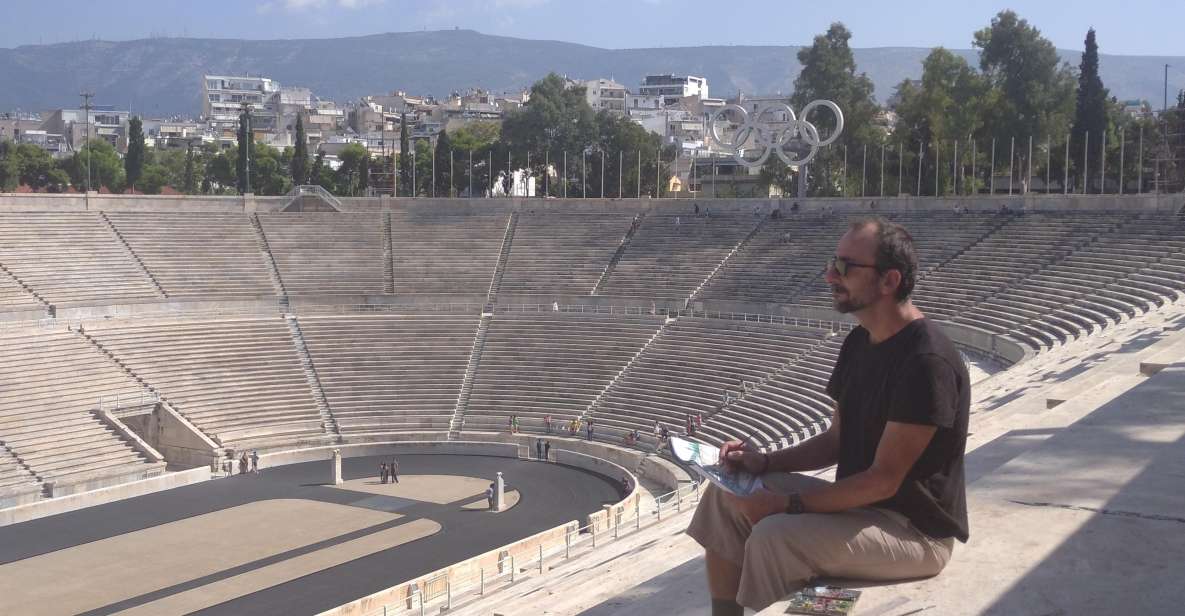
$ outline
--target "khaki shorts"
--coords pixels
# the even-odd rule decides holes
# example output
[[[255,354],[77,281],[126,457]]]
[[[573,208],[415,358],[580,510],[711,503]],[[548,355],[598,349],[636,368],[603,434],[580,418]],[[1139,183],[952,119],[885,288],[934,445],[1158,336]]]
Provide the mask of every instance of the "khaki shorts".
[[[913,527],[903,514],[881,508],[863,507],[837,513],[792,515],[775,513],[752,525],[732,507],[728,495],[714,486],[708,486],[686,532],[704,547],[742,568],[736,603],[759,611],[800,589],[811,579],[822,576],[884,581],[929,577],[938,574],[950,560],[954,539],[933,539]],[[778,493],[788,493],[828,484],[822,480],[795,474],[771,473],[762,478],[768,489]]]

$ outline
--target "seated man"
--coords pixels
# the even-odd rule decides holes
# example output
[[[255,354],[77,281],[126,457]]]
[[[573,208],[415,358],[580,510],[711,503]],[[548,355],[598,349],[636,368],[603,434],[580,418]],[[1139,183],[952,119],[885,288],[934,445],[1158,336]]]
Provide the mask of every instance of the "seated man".
[[[908,299],[916,281],[917,260],[910,235],[900,226],[876,217],[855,222],[841,240],[826,274],[837,312],[853,314],[861,324],[846,337],[826,390],[838,406],[827,432],[786,450],[764,455],[735,440],[721,447],[725,464],[760,474],[767,489],[743,499],[713,487],[707,488],[687,532],[706,548],[706,566],[713,615],[743,614],[743,606],[760,610],[794,592],[816,576],[842,577],[884,581],[933,576],[942,570],[950,558],[955,538],[964,543],[968,539],[963,462],[969,415],[970,387],[966,368],[951,340]],[[835,483],[790,473],[826,468],[838,463]]]

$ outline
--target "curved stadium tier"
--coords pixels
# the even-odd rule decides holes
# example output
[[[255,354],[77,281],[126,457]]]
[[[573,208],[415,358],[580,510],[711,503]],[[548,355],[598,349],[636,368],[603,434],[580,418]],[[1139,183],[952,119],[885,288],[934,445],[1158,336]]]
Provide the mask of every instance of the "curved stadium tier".
[[[145,400],[166,404],[217,448],[277,450],[354,441],[451,438],[504,430],[515,415],[523,432],[544,432],[546,417],[557,424],[593,420],[597,438],[619,442],[632,430],[651,435],[656,422],[679,433],[689,413],[705,418],[697,436],[711,443],[748,436],[767,448],[785,447],[826,429],[832,408],[823,390],[850,321],[832,312],[822,269],[854,212],[829,213],[830,208],[777,211],[769,203],[717,205],[709,217],[676,203],[591,207],[536,207],[529,202],[489,207],[376,207],[364,212],[173,212],[164,202],[142,211],[2,211],[0,220],[0,490],[34,490],[51,497],[68,485],[104,486],[160,474],[166,464],[150,458],[106,418]],[[1000,212],[994,206],[978,212],[881,211],[913,231],[922,261],[915,301],[927,315],[946,324],[967,353],[988,356],[1007,364],[1101,330],[1176,299],[1185,286],[1185,220],[1178,212],[1085,210]]]

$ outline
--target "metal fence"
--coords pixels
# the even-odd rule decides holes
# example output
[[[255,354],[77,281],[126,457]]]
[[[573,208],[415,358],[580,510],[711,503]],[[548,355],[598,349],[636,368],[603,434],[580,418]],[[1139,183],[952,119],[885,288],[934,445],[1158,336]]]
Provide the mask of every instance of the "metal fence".
[[[690,483],[656,497],[652,508],[643,508],[640,501],[636,501],[632,511],[625,509],[607,519],[602,529],[593,524],[572,528],[564,536],[563,542],[548,546],[540,545],[537,551],[528,557],[509,555],[499,558],[493,570],[479,569],[476,575],[466,577],[452,576],[442,573],[410,582],[411,593],[407,600],[388,604],[369,612],[364,616],[386,616],[404,612],[410,609],[422,615],[428,613],[429,609],[443,611],[479,600],[490,592],[508,587],[527,576],[544,573],[548,563],[562,562],[588,553],[609,543],[651,527],[698,504],[701,491],[701,483]]]
[[[812,162],[797,169],[767,167],[765,175],[737,162],[731,146],[700,136],[694,145],[672,145],[658,151],[608,150],[596,143],[570,152],[535,152],[494,147],[478,154],[463,152],[442,153],[444,166],[425,166],[411,185],[395,183],[371,192],[401,197],[560,198],[605,199],[642,198],[767,198],[775,196],[800,197],[930,197],[1037,194],[1131,194],[1177,192],[1185,188],[1180,139],[1163,123],[1123,126],[1101,134],[1086,133],[1072,138],[1070,127],[1052,130],[1056,136],[1024,135],[920,141],[907,130],[886,134],[883,140],[860,143],[853,140],[821,146]],[[751,142],[740,152],[748,161],[761,149]],[[801,190],[797,185],[803,175],[811,179]]]

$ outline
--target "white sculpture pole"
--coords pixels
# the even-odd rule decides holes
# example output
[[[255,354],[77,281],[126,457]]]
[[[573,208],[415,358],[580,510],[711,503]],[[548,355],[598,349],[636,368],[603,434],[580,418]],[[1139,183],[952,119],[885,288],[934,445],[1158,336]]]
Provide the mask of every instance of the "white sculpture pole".
[[[342,457],[340,449],[334,449],[332,455],[332,475],[333,485],[342,485],[344,482],[342,478]]]
[[[502,472],[497,472],[496,480],[495,499],[495,511],[502,511],[504,507],[504,493],[505,485]]]

